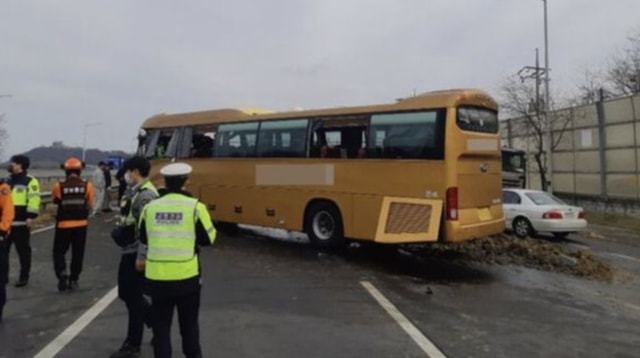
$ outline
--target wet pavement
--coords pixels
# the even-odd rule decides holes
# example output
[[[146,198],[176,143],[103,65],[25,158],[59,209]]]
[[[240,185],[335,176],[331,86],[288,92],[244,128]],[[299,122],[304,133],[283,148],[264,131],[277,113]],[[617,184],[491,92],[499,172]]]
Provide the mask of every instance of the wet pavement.
[[[202,251],[203,285],[201,316],[201,340],[205,357],[424,357],[425,353],[363,287],[361,281],[370,282],[412,323],[448,357],[514,357],[562,356],[566,357],[637,356],[640,338],[640,249],[634,240],[604,240],[584,235],[577,235],[556,243],[588,250],[618,269],[612,283],[510,265],[491,265],[474,262],[454,261],[438,257],[415,257],[393,247],[370,245],[353,245],[340,251],[318,251],[308,246],[304,239],[267,238],[260,233],[244,231],[234,235],[222,235],[217,245]],[[37,353],[115,286],[119,253],[108,235],[110,224],[99,218],[90,230],[90,238],[80,292],[59,294],[56,290],[51,261],[52,231],[34,235],[34,270],[32,284],[24,290],[10,287],[4,322],[0,326],[0,357],[30,357]],[[106,357],[121,344],[126,329],[126,312],[122,303],[116,299],[59,352],[59,357]],[[181,356],[179,333],[174,322],[174,356]],[[142,357],[152,357],[152,347],[145,343]],[[12,252],[12,267],[17,267],[16,255]],[[145,342],[151,339],[146,331]]]

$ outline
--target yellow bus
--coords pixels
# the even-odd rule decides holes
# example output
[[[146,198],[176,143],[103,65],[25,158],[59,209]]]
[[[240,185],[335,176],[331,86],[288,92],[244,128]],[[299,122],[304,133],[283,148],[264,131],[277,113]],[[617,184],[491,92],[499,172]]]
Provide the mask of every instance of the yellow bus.
[[[160,165],[172,160],[184,161],[195,167],[187,188],[206,204],[215,220],[222,224],[246,224],[305,232],[316,246],[339,246],[346,238],[387,243],[455,242],[501,233],[505,227],[501,199],[501,164],[496,101],[480,90],[449,90],[426,93],[390,104],[274,113],[228,109],[153,116],[143,123],[139,140],[139,152],[151,159],[156,173]]]

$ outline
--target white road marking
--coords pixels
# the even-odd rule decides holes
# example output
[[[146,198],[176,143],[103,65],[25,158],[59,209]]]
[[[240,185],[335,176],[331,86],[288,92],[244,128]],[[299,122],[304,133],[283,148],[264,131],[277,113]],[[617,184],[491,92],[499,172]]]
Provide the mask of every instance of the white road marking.
[[[640,259],[633,257],[622,254],[612,253],[606,253],[610,256],[612,256],[625,259],[634,261],[639,262],[640,262]]]
[[[64,331],[33,357],[35,358],[53,358],[88,325],[107,307],[117,298],[117,286],[112,289],[89,309]]]
[[[55,225],[50,225],[33,231],[32,230],[31,234],[37,234],[48,231],[55,228]]]
[[[360,283],[378,303],[414,341],[426,354],[428,357],[435,358],[446,358],[446,356],[416,327],[408,320],[406,316],[399,311],[374,285],[367,281],[361,281]]]

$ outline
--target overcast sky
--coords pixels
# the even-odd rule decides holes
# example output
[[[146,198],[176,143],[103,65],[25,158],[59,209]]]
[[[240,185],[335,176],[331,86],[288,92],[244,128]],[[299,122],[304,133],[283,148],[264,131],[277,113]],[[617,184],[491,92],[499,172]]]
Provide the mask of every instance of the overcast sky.
[[[0,113],[5,113],[5,124],[10,136],[3,157],[60,139],[70,145],[81,145],[84,123],[101,122],[89,130],[89,147],[132,150],[137,129],[145,118],[161,112],[179,112],[226,107],[258,107],[284,111],[295,107],[312,108],[389,102],[417,91],[476,86],[494,92],[504,77],[533,62],[534,47],[542,47],[542,0],[300,0],[262,1],[164,0],[54,1],[4,0],[0,6],[0,94],[12,94],[13,98],[0,98]],[[585,68],[602,67],[609,55],[624,45],[626,36],[640,25],[640,0],[549,0],[552,82],[554,90],[572,91]]]

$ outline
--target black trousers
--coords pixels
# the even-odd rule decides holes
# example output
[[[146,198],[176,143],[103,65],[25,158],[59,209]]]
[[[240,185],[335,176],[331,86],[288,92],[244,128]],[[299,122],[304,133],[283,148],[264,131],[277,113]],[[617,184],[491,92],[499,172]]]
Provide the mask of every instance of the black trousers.
[[[123,255],[120,262],[118,274],[118,293],[119,297],[126,305],[128,312],[128,327],[126,341],[133,346],[140,347],[143,337],[144,327],[144,323],[149,317],[151,313],[151,306],[147,299],[143,296],[144,278],[144,274],[135,270],[135,262],[137,257],[137,253],[132,253]]]
[[[0,283],[0,321],[2,321],[4,306],[6,302],[6,283]]]
[[[13,226],[8,237],[9,251],[11,245],[14,244],[19,257],[20,267],[20,280],[29,280],[31,264],[31,257],[32,253],[30,243],[30,229],[26,226]]]
[[[173,317],[174,308],[177,308],[178,314],[178,318],[182,340],[182,350],[186,358],[197,358],[202,357],[201,349],[199,339],[199,325],[198,321],[200,300],[200,287],[196,290],[193,290],[186,294],[181,294],[180,292],[168,293],[161,295],[153,294],[152,299],[152,308],[154,343],[154,356],[157,358],[164,358],[171,357],[172,350],[171,345],[171,325]]]
[[[72,251],[71,262],[70,266],[71,268],[69,279],[72,281],[77,281],[82,270],[84,254],[86,242],[87,227],[79,227],[77,228],[70,228],[64,229],[56,228],[54,239],[53,254],[54,268],[56,276],[59,278],[64,274],[66,274],[66,260],[65,256],[70,246]]]
[[[6,285],[8,281],[9,260],[8,259],[9,247],[7,239],[0,241],[0,318],[2,317],[3,309],[6,302]]]

